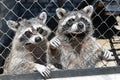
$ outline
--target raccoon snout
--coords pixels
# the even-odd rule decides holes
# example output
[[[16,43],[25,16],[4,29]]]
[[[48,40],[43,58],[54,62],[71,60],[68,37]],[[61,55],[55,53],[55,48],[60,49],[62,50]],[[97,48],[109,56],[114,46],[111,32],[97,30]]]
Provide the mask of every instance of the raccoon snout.
[[[84,24],[82,23],[80,23],[76,26],[78,26],[78,29],[83,29],[84,28]]]
[[[38,36],[36,39],[35,37],[35,42],[40,42],[41,40],[40,36],[39,38]]]

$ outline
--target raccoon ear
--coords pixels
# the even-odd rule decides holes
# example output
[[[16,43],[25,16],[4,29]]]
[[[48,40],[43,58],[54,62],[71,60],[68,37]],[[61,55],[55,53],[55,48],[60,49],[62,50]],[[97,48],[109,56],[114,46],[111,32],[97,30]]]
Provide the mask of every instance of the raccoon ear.
[[[84,6],[83,11],[86,12],[89,17],[91,17],[93,12],[93,6],[91,5],[89,5],[85,7]]]
[[[16,22],[11,20],[8,20],[7,23],[8,27],[13,30],[16,31],[18,29],[18,25],[20,25]]]
[[[59,19],[61,19],[64,15],[66,12],[66,10],[62,8],[57,8],[56,11],[56,13]]]
[[[39,19],[43,21],[43,23],[46,23],[47,17],[47,13],[46,12],[42,12],[39,16]]]

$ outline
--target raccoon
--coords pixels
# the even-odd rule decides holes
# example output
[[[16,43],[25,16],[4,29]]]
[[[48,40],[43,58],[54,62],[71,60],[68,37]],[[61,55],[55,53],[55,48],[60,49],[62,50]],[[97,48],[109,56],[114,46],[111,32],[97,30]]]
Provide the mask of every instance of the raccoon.
[[[34,50],[33,46],[36,45],[40,46],[41,48],[45,49],[47,45],[46,42],[47,44],[47,38],[51,32],[51,31],[45,24],[47,19],[47,15],[46,12],[42,12],[40,15],[34,18],[28,19],[30,20],[22,19],[21,21],[17,22],[10,20],[7,21],[7,24],[9,28],[16,32],[16,33],[12,42],[12,46],[11,51],[5,62],[4,69],[4,73],[2,74],[21,74],[30,73],[36,71],[36,70],[41,73],[42,76],[47,77],[49,76],[50,71],[48,67],[44,65],[36,63],[35,63],[36,61],[33,54],[32,55],[32,50]],[[39,55],[41,55],[41,52],[44,52],[40,50]]]
[[[110,58],[112,53],[106,49],[104,49],[101,45],[97,43],[95,38],[94,38],[92,34],[93,34],[93,27],[91,18],[93,11],[93,6],[89,5],[78,11],[66,11],[65,9],[61,8],[56,9],[56,13],[59,19],[60,19],[58,24],[58,28],[56,32],[56,36],[50,40],[49,45],[47,56],[47,61],[49,66],[50,65],[55,66],[52,68],[68,69],[82,69],[95,67],[96,63],[100,61],[101,59],[105,59],[106,60]]]

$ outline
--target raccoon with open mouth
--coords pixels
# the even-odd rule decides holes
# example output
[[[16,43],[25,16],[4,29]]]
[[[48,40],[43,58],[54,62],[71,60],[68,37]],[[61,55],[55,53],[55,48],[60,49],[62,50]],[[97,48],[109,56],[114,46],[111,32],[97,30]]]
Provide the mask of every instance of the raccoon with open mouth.
[[[12,46],[11,51],[5,62],[4,69],[4,74],[20,74],[31,73],[37,70],[39,72],[40,72],[43,77],[48,77],[50,73],[50,72],[49,68],[44,65],[36,63],[34,62],[36,61],[32,53],[33,48],[32,50],[29,50],[29,45],[37,45],[37,44],[42,48],[46,46],[47,46],[47,38],[51,32],[51,31],[46,25],[47,16],[46,12],[42,12],[40,15],[34,18],[28,19],[30,20],[22,19],[21,21],[17,22],[10,20],[7,21],[7,24],[9,28],[16,32],[14,38],[12,42]],[[40,45],[42,44],[44,43],[44,45]],[[40,53],[43,51],[38,52]]]
[[[92,36],[93,32],[93,26],[91,18],[93,11],[93,6],[89,5],[78,11],[66,11],[65,9],[61,8],[56,9],[56,13],[59,19],[60,19],[58,24],[58,28],[56,32],[56,36],[52,39],[50,40],[49,45],[47,56],[47,61],[49,66],[50,65],[54,66],[53,68],[70,69],[82,69],[95,67],[96,63],[100,61],[101,59],[105,59],[105,60],[110,58],[112,53],[106,49],[104,49],[101,45],[97,43],[95,38]]]

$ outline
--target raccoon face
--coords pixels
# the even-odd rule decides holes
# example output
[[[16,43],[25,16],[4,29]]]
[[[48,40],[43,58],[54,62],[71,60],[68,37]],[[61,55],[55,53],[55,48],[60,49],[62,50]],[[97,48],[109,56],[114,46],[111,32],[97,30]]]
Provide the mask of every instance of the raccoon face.
[[[51,30],[47,27],[45,23],[46,23],[47,18],[47,14],[44,12],[42,12],[38,17],[32,18],[28,20],[24,19],[18,22],[12,21],[13,20],[8,20],[7,23],[8,27],[15,31],[16,32],[15,39],[24,44],[29,44],[27,43],[35,44],[44,40],[48,37],[51,32]]]
[[[86,7],[78,11],[74,11],[68,12],[64,9],[62,8],[58,8],[56,11],[58,18],[60,19],[58,27],[58,30],[60,30],[60,32],[67,33],[81,34],[81,33],[85,32],[90,28],[92,28],[92,23],[90,18],[93,12],[93,7],[91,6],[86,6]]]

